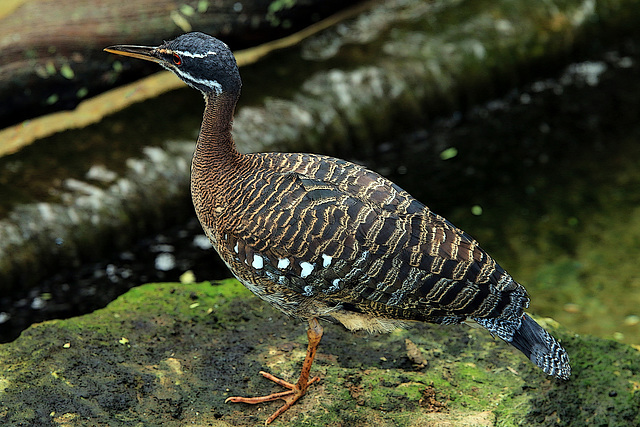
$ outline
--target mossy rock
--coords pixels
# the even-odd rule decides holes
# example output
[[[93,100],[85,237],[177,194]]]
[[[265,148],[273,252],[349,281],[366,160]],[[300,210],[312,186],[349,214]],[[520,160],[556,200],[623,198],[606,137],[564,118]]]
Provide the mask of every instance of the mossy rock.
[[[262,369],[295,382],[306,347],[306,325],[282,315],[254,297],[234,279],[218,283],[182,284],[150,284],[134,288],[105,308],[88,315],[34,325],[12,343],[0,345],[0,422],[4,425],[98,426],[199,425],[228,426],[260,425],[281,403],[257,405],[224,404],[225,398],[232,395],[262,395],[277,391],[277,387],[257,374]],[[328,425],[354,426],[497,425],[640,425],[640,351],[627,345],[588,336],[575,336],[548,320],[547,326],[562,341],[572,358],[573,376],[569,381],[552,380],[525,359],[519,352],[483,331],[464,327],[422,325],[385,335],[348,332],[339,325],[327,325],[312,372],[322,378],[299,403],[275,421],[273,425],[323,426]]]

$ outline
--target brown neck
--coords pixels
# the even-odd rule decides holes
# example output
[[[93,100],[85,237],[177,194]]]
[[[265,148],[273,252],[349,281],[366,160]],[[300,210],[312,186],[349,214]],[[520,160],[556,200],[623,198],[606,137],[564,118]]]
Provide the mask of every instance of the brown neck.
[[[231,134],[233,115],[238,97],[237,95],[224,93],[213,96],[205,96],[205,108],[200,132],[195,149],[192,165],[193,172],[206,171],[215,173],[237,165],[242,156],[237,150]]]

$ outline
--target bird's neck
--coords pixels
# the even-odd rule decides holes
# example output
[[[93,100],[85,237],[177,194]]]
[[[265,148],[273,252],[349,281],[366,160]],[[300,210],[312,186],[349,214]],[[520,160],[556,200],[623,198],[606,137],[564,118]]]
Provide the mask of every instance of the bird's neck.
[[[193,158],[192,169],[195,174],[199,170],[205,170],[211,173],[227,170],[237,165],[242,156],[237,150],[231,133],[233,116],[237,101],[239,95],[223,93],[218,95],[205,96],[205,107],[202,123]]]

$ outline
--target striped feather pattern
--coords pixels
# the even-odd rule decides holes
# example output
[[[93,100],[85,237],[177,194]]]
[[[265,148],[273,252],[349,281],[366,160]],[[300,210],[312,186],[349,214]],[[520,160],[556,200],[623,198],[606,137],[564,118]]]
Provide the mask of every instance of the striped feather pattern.
[[[218,187],[211,204],[198,204],[199,197],[194,197],[195,206],[204,228],[224,261],[243,284],[260,297],[291,316],[308,319],[316,317],[333,318],[351,329],[365,329],[371,331],[389,331],[407,321],[425,321],[440,324],[455,324],[471,319],[520,350],[548,374],[567,380],[571,371],[567,354],[560,344],[525,313],[530,301],[525,290],[468,235],[431,211],[396,185],[372,171],[345,161],[320,155],[302,154],[263,153],[236,156],[234,173],[216,177],[222,182],[192,181],[199,195]]]
[[[468,317],[498,317],[518,319],[528,304],[527,292],[518,284],[466,234],[430,210],[397,186],[374,172],[345,161],[318,155],[269,153],[243,156],[242,166],[225,187],[223,213],[217,218],[204,216],[206,228],[213,229],[218,250],[233,272],[243,281],[261,284],[254,292],[295,316],[304,318],[346,309],[372,317],[386,317],[401,320],[420,320],[438,323],[458,323]],[[277,297],[287,298],[287,302],[274,302]]]

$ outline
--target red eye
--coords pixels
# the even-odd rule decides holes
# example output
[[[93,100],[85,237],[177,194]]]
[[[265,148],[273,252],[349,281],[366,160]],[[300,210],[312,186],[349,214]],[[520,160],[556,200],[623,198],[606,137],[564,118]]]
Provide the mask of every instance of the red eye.
[[[180,56],[178,54],[174,53],[172,57],[173,57],[173,61],[175,65],[180,65],[182,64],[182,60]]]

